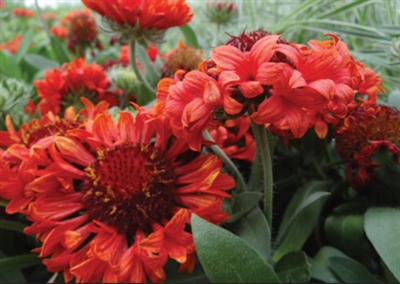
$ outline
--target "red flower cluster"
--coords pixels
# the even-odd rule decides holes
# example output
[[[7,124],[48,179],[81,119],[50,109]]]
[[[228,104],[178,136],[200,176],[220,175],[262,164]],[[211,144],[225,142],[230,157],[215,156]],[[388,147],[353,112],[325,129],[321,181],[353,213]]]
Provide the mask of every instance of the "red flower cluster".
[[[7,50],[14,54],[17,52],[19,47],[22,40],[22,35],[16,35],[15,38],[7,42],[1,44],[0,46],[0,50]]]
[[[393,154],[393,158],[396,163],[400,165],[400,147],[400,111],[395,108],[382,105],[377,105],[367,102],[361,104],[349,113],[347,117],[342,120],[335,130],[335,142],[336,148],[339,154],[346,162],[346,170],[349,181],[353,188],[357,189],[375,180],[374,169],[379,166],[370,159],[372,155],[376,154],[382,146]]]
[[[34,16],[35,16],[34,10],[33,12],[32,10],[25,8],[14,8],[11,13],[16,16],[21,17],[30,18]]]
[[[120,112],[118,122],[114,121],[108,111],[108,106],[104,101],[96,106],[86,99],[82,99],[87,107],[80,112],[78,119],[61,119],[49,114],[39,121],[22,127],[27,130],[1,156],[0,174],[4,177],[0,184],[0,198],[11,199],[7,207],[7,213],[21,212],[33,223],[23,231],[27,234],[35,234],[42,245],[36,250],[50,272],[63,272],[66,283],[75,278],[77,282],[146,282],[147,277],[156,282],[165,280],[164,266],[170,258],[181,264],[179,271],[193,271],[195,257],[195,249],[192,235],[187,228],[193,213],[211,222],[218,224],[227,220],[228,214],[222,212],[222,201],[230,196],[226,191],[235,187],[234,179],[222,172],[222,161],[213,154],[192,153],[185,141],[174,138],[167,122],[138,108],[136,118],[127,112]]]
[[[204,61],[197,70],[189,72],[169,85],[168,95],[163,98],[166,116],[170,117],[175,135],[187,139],[192,149],[199,150],[201,143],[201,132],[215,123],[216,113],[222,111],[229,117],[238,117],[247,113],[256,124],[264,124],[284,136],[290,135],[294,138],[301,138],[309,128],[314,128],[320,138],[324,138],[328,130],[328,123],[337,123],[355,105],[354,98],[355,93],[364,93],[373,98],[378,90],[382,90],[381,80],[366,81],[365,75],[379,78],[376,74],[372,75],[349,54],[347,47],[337,36],[331,34],[332,40],[322,41],[313,40],[309,42],[310,48],[281,40],[279,36],[260,31],[231,38],[227,45],[216,47],[211,54],[212,60]],[[166,86],[161,81],[159,86]]]
[[[57,115],[61,113],[65,108],[65,106],[74,106],[77,108],[81,108],[80,97],[84,96],[96,102],[104,100],[114,106],[118,104],[118,100],[112,93],[108,91],[109,85],[109,81],[102,67],[95,63],[89,64],[83,59],[74,59],[73,62],[63,64],[63,68],[45,71],[45,80],[36,80],[34,84],[41,99],[38,105],[43,115],[50,111]]]

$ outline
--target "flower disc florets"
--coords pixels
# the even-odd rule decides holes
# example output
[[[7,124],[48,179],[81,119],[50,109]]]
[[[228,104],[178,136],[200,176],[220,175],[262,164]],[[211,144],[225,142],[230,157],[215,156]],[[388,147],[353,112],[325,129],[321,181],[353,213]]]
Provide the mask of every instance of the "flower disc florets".
[[[175,178],[170,162],[162,151],[150,145],[138,145],[131,143],[125,143],[99,152],[97,160],[85,169],[86,176],[81,189],[84,195],[82,202],[88,210],[90,217],[117,228],[119,232],[133,234],[138,229],[145,231],[149,230],[154,222],[160,223],[165,219],[169,219],[173,202],[173,197],[172,193],[175,188]]]

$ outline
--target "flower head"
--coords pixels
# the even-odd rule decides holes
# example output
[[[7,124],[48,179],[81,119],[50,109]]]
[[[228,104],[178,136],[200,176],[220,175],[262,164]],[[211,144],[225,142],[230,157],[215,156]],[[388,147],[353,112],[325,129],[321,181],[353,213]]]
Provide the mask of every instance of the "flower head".
[[[353,188],[357,190],[362,186],[376,181],[375,168],[380,167],[377,163],[372,161],[371,157],[379,152],[382,147],[386,149],[393,154],[393,160],[400,165],[399,157],[400,153],[400,111],[395,108],[382,105],[377,105],[371,102],[365,102],[360,105],[351,111],[347,117],[341,121],[335,129],[334,135],[336,148],[339,154],[346,161],[346,171],[348,179]]]
[[[35,234],[43,245],[36,250],[40,257],[48,257],[42,261],[50,272],[63,271],[67,283],[75,277],[77,282],[145,282],[148,276],[153,282],[164,281],[166,277],[163,268],[169,258],[173,259],[182,264],[182,269],[193,270],[194,241],[186,227],[190,222],[190,216],[194,213],[205,219],[218,224],[226,220],[228,215],[222,212],[222,200],[231,197],[226,191],[235,187],[234,179],[221,171],[222,161],[214,155],[202,155],[191,152],[184,141],[173,138],[167,122],[139,109],[135,118],[129,112],[121,112],[117,123],[106,110],[85,121],[84,129],[71,130],[69,136],[52,136],[39,140],[38,145],[47,158],[46,165],[27,180],[27,188],[41,181],[44,193],[38,192],[23,213],[33,224],[24,231],[28,234]],[[28,153],[27,159],[33,167],[38,166]],[[95,108],[86,100],[90,112]]]
[[[75,105],[77,110],[82,108],[80,97],[84,96],[96,102],[101,100],[105,100],[113,106],[117,105],[118,101],[113,94],[107,91],[109,86],[109,81],[102,67],[95,63],[89,64],[83,59],[75,59],[72,62],[64,64],[61,69],[50,70],[46,71],[44,80],[35,80],[34,85],[38,91],[39,96],[41,99],[38,105],[43,115],[51,110],[54,114],[58,114],[68,106]]]
[[[33,12],[32,10],[25,8],[15,8],[12,10],[12,14],[19,17],[31,18],[31,17],[35,16],[34,10]]]
[[[15,38],[7,42],[1,44],[0,46],[0,50],[8,50],[12,53],[14,54],[18,51],[20,44],[22,40],[22,35],[16,35]]]
[[[54,26],[50,28],[50,32],[58,38],[62,39],[67,38],[68,34],[68,29],[62,26]]]
[[[400,111],[395,108],[382,105],[378,105],[366,102],[368,103],[363,103],[351,111],[346,118],[341,121],[335,129],[335,140],[336,148],[340,156],[345,160],[352,159],[356,153],[358,153],[372,141],[387,140],[391,143],[396,144],[400,144]]]
[[[178,44],[178,47],[169,52],[166,56],[166,61],[162,67],[161,71],[162,73],[162,77],[173,77],[177,70],[181,69],[185,71],[189,71],[197,69],[198,64],[202,61],[202,53],[200,50],[199,52],[193,47],[185,45],[181,39]]]
[[[84,57],[83,51],[86,46],[95,47],[102,51],[103,47],[100,41],[97,36],[98,32],[97,25],[95,19],[89,10],[77,10],[71,12],[64,16],[60,24],[68,29],[68,46],[71,51],[74,52],[78,49],[81,53],[81,56]]]
[[[184,0],[165,0],[161,1],[155,0],[133,1],[112,0],[108,1],[83,0],[84,5],[98,13],[105,18],[112,31],[117,32],[126,40],[131,38],[144,39],[153,41],[161,38],[165,30],[172,27],[185,25],[190,21],[193,15],[190,8]]]
[[[235,3],[223,2],[208,2],[206,8],[206,15],[210,22],[216,23],[218,24],[225,25],[233,21],[237,16],[238,12],[238,8]]]

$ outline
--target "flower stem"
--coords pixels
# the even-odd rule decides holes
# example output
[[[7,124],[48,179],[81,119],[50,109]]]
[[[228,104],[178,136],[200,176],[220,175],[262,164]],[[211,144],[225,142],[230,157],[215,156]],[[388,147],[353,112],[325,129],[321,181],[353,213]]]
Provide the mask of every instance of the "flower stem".
[[[272,228],[272,220],[273,198],[273,182],[272,159],[272,155],[270,147],[268,141],[267,130],[264,125],[259,125],[252,122],[252,125],[256,142],[257,152],[258,157],[261,161],[262,169],[262,184],[264,195],[264,214],[267,220],[269,226]]]
[[[228,168],[235,174],[237,183],[238,183],[238,191],[241,192],[246,191],[247,187],[242,175],[232,161],[223,151],[218,145],[215,144],[211,146],[211,148],[214,152],[214,153],[220,157]],[[203,137],[207,140],[214,142],[213,138],[211,136],[207,130],[206,129],[203,133]]]
[[[136,60],[135,52],[136,46],[137,43],[135,38],[133,36],[130,41],[130,62],[133,70],[139,81],[143,84],[144,88],[144,93],[139,92],[137,95],[138,104],[141,106],[153,100],[155,97],[156,90],[152,88],[152,87],[142,75],[137,65]]]

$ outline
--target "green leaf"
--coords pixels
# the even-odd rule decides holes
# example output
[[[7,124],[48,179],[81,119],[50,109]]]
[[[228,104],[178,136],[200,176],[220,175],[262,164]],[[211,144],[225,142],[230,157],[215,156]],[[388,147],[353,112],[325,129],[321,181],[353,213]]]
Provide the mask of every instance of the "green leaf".
[[[271,232],[265,216],[259,207],[257,206],[233,224],[233,232],[237,235],[243,239],[255,249],[264,259],[269,260],[271,259],[271,249],[270,245],[271,241]]]
[[[233,222],[239,219],[242,215],[246,213],[256,206],[259,200],[262,198],[263,194],[259,192],[243,192],[236,195],[234,201],[232,208],[232,212],[228,221],[229,222]]]
[[[185,38],[186,45],[192,46],[196,48],[197,49],[199,48],[199,44],[197,39],[196,34],[193,30],[189,25],[183,25],[185,26],[180,26],[179,28],[183,34]]]
[[[193,235],[197,254],[207,276],[212,282],[235,283],[278,283],[279,279],[269,264],[245,241],[226,230],[213,224],[208,222],[193,214],[191,219]]]
[[[400,210],[393,208],[369,208],[365,214],[364,227],[367,236],[378,253],[382,260],[399,282],[400,280],[400,252],[400,244],[399,240],[400,232]]]
[[[60,65],[58,63],[48,59],[40,55],[34,54],[27,54],[24,56],[24,60],[31,65],[40,70],[45,70],[57,68],[60,68]]]
[[[70,62],[72,59],[70,55],[66,49],[65,46],[60,43],[58,39],[53,36],[51,36],[50,39],[50,44],[54,53],[56,59],[60,65],[61,65],[66,62]]]
[[[138,44],[136,46],[136,56],[139,61],[144,67],[147,77],[152,85],[156,86],[161,76],[159,71],[154,68],[152,63],[145,49],[142,45]]]
[[[364,234],[364,215],[339,215],[341,216],[331,215],[325,221],[325,233],[326,237],[330,243],[351,257],[357,259],[365,264],[369,263],[371,254],[371,248],[369,243]]]
[[[30,254],[22,255],[4,258],[0,259],[0,275],[9,271],[21,269],[36,265],[41,263],[41,261],[38,257],[37,254],[32,253]]]
[[[400,109],[400,89],[394,89],[388,96],[388,105],[394,107],[396,107],[399,111]]]
[[[328,265],[333,271],[343,282],[348,283],[383,283],[372,276],[368,269],[358,262],[352,259],[335,256],[328,258]]]
[[[9,230],[22,233],[26,225],[19,222],[6,220],[0,219],[0,228],[3,229]]]
[[[314,279],[328,283],[336,283],[341,282],[337,275],[333,273],[330,269],[328,265],[328,260],[330,257],[337,256],[345,258],[349,258],[343,253],[335,248],[328,246],[324,246],[326,247],[322,247],[314,258],[312,262],[311,269],[311,275],[312,279]]]
[[[21,270],[14,270],[4,273],[0,274],[0,283],[25,283],[27,282]],[[7,257],[4,253],[0,251],[0,259],[3,259]]]
[[[294,250],[300,250],[310,235],[317,222],[324,201],[330,193],[318,191],[316,190],[322,190],[327,187],[328,183],[322,182],[313,182],[312,184],[299,190],[295,195],[288,206],[283,219],[278,234],[275,247],[277,247],[272,260],[277,261],[286,254]]]
[[[331,17],[334,15],[336,15],[344,12],[348,10],[356,8],[373,3],[376,0],[360,0],[356,1],[353,1],[346,5],[339,5],[339,8],[333,10],[318,16],[318,19],[322,19],[326,18]]]
[[[280,278],[281,282],[285,283],[289,282],[294,283],[307,283],[310,279],[310,265],[307,261],[307,257],[305,253],[301,251],[294,251],[287,254],[280,259],[278,263],[275,264],[274,269],[279,278]]]
[[[31,44],[33,39],[33,32],[30,30],[28,30],[23,36],[17,52],[15,56],[16,62],[20,62],[20,61],[24,55],[25,55]]]
[[[0,50],[0,63],[1,61],[0,68],[0,72],[4,75],[10,77],[17,78],[15,79],[20,79],[22,78],[22,74],[19,65],[15,64],[15,57],[11,55],[7,55],[7,54]]]

